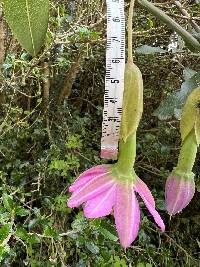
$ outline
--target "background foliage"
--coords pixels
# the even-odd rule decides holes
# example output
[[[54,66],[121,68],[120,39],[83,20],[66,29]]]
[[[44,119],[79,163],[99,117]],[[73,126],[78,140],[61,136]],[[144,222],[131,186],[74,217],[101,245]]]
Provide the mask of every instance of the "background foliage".
[[[111,266],[117,267],[134,266],[142,267],[161,266],[199,266],[200,256],[200,213],[200,193],[199,164],[198,156],[195,167],[197,191],[190,205],[179,215],[170,219],[166,212],[164,204],[164,189],[165,179],[176,163],[180,144],[179,123],[181,108],[189,92],[200,84],[200,67],[199,54],[190,51],[185,47],[181,38],[177,37],[177,47],[170,50],[169,46],[174,38],[174,33],[149,13],[137,5],[135,10],[134,33],[134,60],[143,73],[145,89],[144,94],[145,108],[138,136],[137,172],[148,184],[157,200],[157,206],[167,225],[167,231],[162,235],[153,224],[150,216],[142,205],[142,220],[139,236],[131,248],[125,252],[120,246],[113,224],[113,218],[109,217],[101,220],[85,220],[81,210],[67,208],[66,203],[69,196],[67,190],[70,183],[84,170],[103,161],[99,158],[104,88],[105,62],[105,1],[95,0],[70,1],[52,0],[50,4],[50,22],[46,42],[37,58],[33,58],[22,49],[11,33],[4,20],[0,21],[0,62],[1,66],[0,123],[0,189],[1,193],[0,206],[0,254],[1,266],[63,266],[86,267]],[[160,1],[155,4],[196,36],[200,34],[194,28],[192,21],[199,23],[200,1],[182,1],[190,17],[183,15],[173,1]]]

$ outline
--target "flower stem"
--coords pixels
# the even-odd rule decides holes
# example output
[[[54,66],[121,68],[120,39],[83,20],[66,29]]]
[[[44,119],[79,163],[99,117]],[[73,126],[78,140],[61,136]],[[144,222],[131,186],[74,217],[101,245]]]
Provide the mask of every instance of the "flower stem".
[[[188,174],[192,172],[192,169],[195,161],[197,150],[198,145],[197,145],[195,133],[194,128],[185,139],[182,145],[179,156],[178,161],[177,167],[175,169],[183,173]]]
[[[128,24],[128,62],[133,63],[133,59],[132,46],[132,30],[133,32],[132,26],[133,16],[133,12],[134,8],[135,0],[131,0],[129,9]]]
[[[120,140],[119,147],[119,155],[117,165],[123,173],[130,173],[132,170],[135,162],[136,152],[136,131],[135,133],[129,136],[125,142],[122,140]]]
[[[130,173],[132,170],[135,162],[136,152],[136,132],[135,132],[129,136],[125,141],[121,138],[119,145],[119,153],[117,165],[121,171],[125,174],[126,173]],[[132,43],[132,28],[133,12],[134,8],[135,0],[131,0],[129,8],[128,25],[128,63],[133,63]]]

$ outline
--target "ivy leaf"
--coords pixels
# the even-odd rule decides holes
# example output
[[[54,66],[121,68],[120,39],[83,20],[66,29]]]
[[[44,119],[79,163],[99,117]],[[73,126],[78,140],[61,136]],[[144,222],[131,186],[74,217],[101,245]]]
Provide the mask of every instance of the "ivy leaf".
[[[7,245],[5,246],[1,246],[0,244],[0,262],[2,262],[2,261],[5,257],[5,256],[9,255],[10,249],[11,248]]]
[[[0,245],[2,245],[4,241],[5,241],[8,236],[11,229],[11,224],[7,224],[3,225],[0,229]]]
[[[12,212],[12,211],[14,208],[14,204],[12,196],[11,196],[6,193],[5,192],[2,196],[3,202],[3,204],[6,210],[10,212]]]
[[[45,225],[44,229],[44,233],[42,233],[46,236],[51,237],[55,240],[61,240],[61,238],[55,229],[54,229],[50,226],[49,225]]]
[[[22,207],[17,207],[15,211],[16,215],[23,217],[24,216],[28,216],[30,212],[29,211],[29,210]]]
[[[99,230],[101,233],[105,238],[115,242],[119,239],[118,238],[115,228],[113,227],[105,221],[102,220],[100,223],[99,228]]]
[[[16,233],[16,237],[17,236],[21,239],[25,241],[27,241],[29,237],[27,231],[22,227],[17,227],[16,230],[15,235]]]
[[[25,241],[31,244],[36,244],[40,243],[40,238],[36,235],[38,234],[33,233],[33,234],[28,233],[25,228],[18,226],[16,229],[16,233],[15,231],[16,236],[23,240],[24,241]]]
[[[46,35],[49,16],[49,0],[3,0],[5,16],[7,22],[16,38],[17,38],[19,42],[32,56],[36,56],[44,42],[44,40]]]
[[[88,240],[85,244],[88,250],[93,254],[98,254],[99,252],[99,247],[95,245],[92,241],[88,242]]]
[[[142,45],[144,46],[141,46],[137,48],[136,48],[135,52],[139,54],[151,54],[161,53],[165,53],[169,52],[159,47],[154,47],[146,45]]]
[[[106,238],[112,241],[117,242],[118,238],[116,234],[115,235],[105,228],[101,227],[100,228],[101,234]]]

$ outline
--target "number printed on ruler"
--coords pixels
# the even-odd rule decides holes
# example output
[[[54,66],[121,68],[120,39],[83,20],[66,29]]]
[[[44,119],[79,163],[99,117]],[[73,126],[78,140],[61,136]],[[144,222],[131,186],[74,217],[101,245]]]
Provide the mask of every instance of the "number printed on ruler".
[[[125,56],[125,27],[124,4],[124,0],[107,0],[107,39],[106,62],[105,92],[104,100],[104,104],[103,121],[102,129],[101,152],[104,151],[111,152],[106,155],[102,152],[100,157],[108,159],[111,158],[113,153],[117,155],[120,130],[120,124],[121,120],[123,99],[124,83]]]

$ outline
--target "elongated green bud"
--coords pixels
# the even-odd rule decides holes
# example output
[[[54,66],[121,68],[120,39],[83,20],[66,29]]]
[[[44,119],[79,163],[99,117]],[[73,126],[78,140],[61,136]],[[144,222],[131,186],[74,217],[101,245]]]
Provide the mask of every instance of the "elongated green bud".
[[[143,109],[143,84],[142,75],[138,67],[133,63],[132,44],[132,26],[133,12],[135,0],[131,0],[129,9],[128,26],[128,60],[125,67],[124,82],[125,84],[123,102],[123,112],[122,116],[121,125],[120,139],[125,143],[129,137],[135,134],[139,124],[142,115]]]
[[[179,156],[177,167],[173,170],[173,175],[183,177],[187,179],[188,178],[193,178],[194,176],[192,172],[192,170],[195,160],[198,146],[200,142],[200,118],[199,111],[200,91],[200,87],[199,87],[195,89],[194,89],[190,95],[189,95],[183,108],[180,124],[180,131],[182,140],[181,149]]]
[[[197,150],[199,144],[200,136],[199,132],[200,126],[199,108],[198,108],[200,97],[200,87],[192,91],[188,97],[185,105],[183,109],[180,125],[180,129],[182,140],[181,148],[178,160],[178,164],[173,170],[171,174],[167,179],[165,189],[165,195],[167,211],[171,215],[178,213],[184,209],[190,202],[194,195],[195,191],[194,173],[192,171],[195,162]]]
[[[200,143],[200,115],[199,111],[200,97],[200,87],[197,88],[192,91],[192,92],[188,97],[182,113],[180,125],[180,130],[182,141],[183,143],[184,141],[193,129],[195,134],[197,145],[199,145]]]
[[[126,65],[125,70],[125,87],[124,94],[123,111],[121,125],[121,134],[120,136],[123,141],[126,141],[129,136],[135,133],[139,124],[142,115],[143,109],[143,84],[142,75],[138,67],[132,62],[128,62]]]

